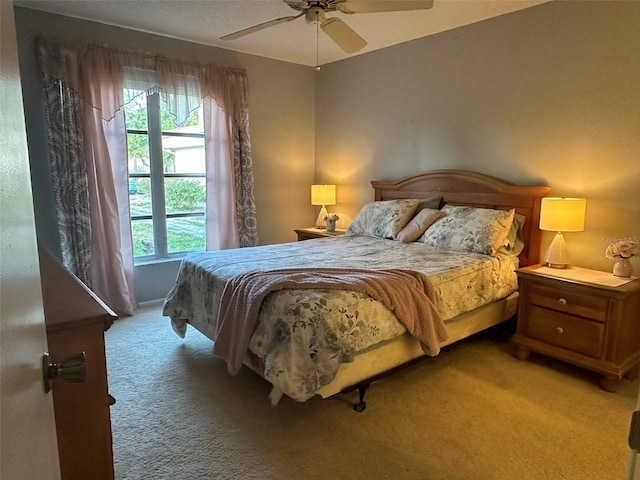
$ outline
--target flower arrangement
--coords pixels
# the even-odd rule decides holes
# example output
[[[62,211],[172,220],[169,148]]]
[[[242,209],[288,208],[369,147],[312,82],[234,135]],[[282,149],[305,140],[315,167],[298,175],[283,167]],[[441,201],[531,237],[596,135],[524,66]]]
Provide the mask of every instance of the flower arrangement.
[[[637,239],[625,239],[616,241],[608,245],[605,251],[605,256],[611,260],[619,258],[629,258],[634,256],[640,254],[640,244]]]
[[[339,216],[337,214],[333,213],[328,213],[323,216],[323,220],[328,221],[326,220],[331,220],[335,221],[339,220]]]

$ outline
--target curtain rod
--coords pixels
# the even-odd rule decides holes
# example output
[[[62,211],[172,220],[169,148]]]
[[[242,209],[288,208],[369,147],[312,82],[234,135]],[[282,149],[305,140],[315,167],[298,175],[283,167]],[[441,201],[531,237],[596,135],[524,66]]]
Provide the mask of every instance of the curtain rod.
[[[150,60],[162,60],[180,64],[187,66],[206,67],[210,67],[221,68],[239,73],[246,73],[245,69],[235,67],[223,66],[213,64],[196,62],[190,62],[179,59],[173,59],[162,55],[149,52],[136,51],[125,49],[120,49],[104,45],[87,42],[85,45],[89,48],[99,49],[132,55],[137,55]]]
[[[119,54],[123,54],[137,56],[140,58],[151,60],[162,60],[192,67],[211,67],[223,69],[233,72],[244,74],[246,74],[246,70],[238,67],[224,66],[209,63],[191,62],[179,59],[173,59],[156,53],[139,51],[113,47],[107,45],[90,42],[80,42],[68,48],[76,48],[79,46],[91,49],[110,51]],[[38,41],[57,43],[62,43],[42,36],[37,36]]]

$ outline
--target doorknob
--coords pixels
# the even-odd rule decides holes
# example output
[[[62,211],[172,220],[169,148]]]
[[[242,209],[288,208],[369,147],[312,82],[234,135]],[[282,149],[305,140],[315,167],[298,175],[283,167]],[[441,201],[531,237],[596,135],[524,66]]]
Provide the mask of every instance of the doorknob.
[[[48,393],[51,389],[51,381],[58,377],[62,378],[64,381],[72,383],[80,383],[84,382],[86,376],[85,359],[85,352],[81,352],[72,355],[63,360],[63,362],[55,364],[50,363],[50,353],[44,353],[42,359],[43,376],[45,392]]]

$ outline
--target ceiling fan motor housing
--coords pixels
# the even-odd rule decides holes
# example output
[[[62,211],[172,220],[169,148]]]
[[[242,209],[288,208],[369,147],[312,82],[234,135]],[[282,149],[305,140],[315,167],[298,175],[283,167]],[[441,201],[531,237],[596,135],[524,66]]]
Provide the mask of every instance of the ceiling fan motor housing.
[[[300,11],[306,11],[314,8],[318,8],[325,12],[332,11],[336,11],[338,8],[338,4],[344,2],[344,0],[284,0],[287,5],[293,9]]]
[[[305,19],[308,24],[314,24],[318,23],[322,24],[325,20],[325,12],[322,8],[318,7],[311,7],[307,10],[305,10]]]

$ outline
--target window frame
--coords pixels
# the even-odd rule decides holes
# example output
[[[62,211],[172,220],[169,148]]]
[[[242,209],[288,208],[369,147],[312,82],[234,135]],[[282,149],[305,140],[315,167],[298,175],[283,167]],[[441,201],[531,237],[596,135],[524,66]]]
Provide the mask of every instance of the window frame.
[[[205,137],[203,133],[163,131],[161,117],[161,99],[158,91],[144,93],[146,102],[147,120],[147,130],[140,129],[126,128],[127,136],[132,135],[146,135],[149,152],[149,173],[131,172],[128,165],[127,181],[133,179],[146,178],[150,179],[151,214],[139,215],[132,215],[131,204],[129,206],[129,218],[133,236],[133,220],[150,220],[152,225],[154,253],[149,255],[134,256],[134,265],[164,260],[181,258],[186,254],[205,250],[190,250],[178,252],[169,252],[167,220],[173,218],[187,218],[206,217],[206,205],[203,211],[193,212],[167,213],[165,189],[165,180],[169,178],[201,178],[206,180],[206,173],[164,173],[164,160],[162,143],[163,137],[199,138],[203,140],[203,149]]]

